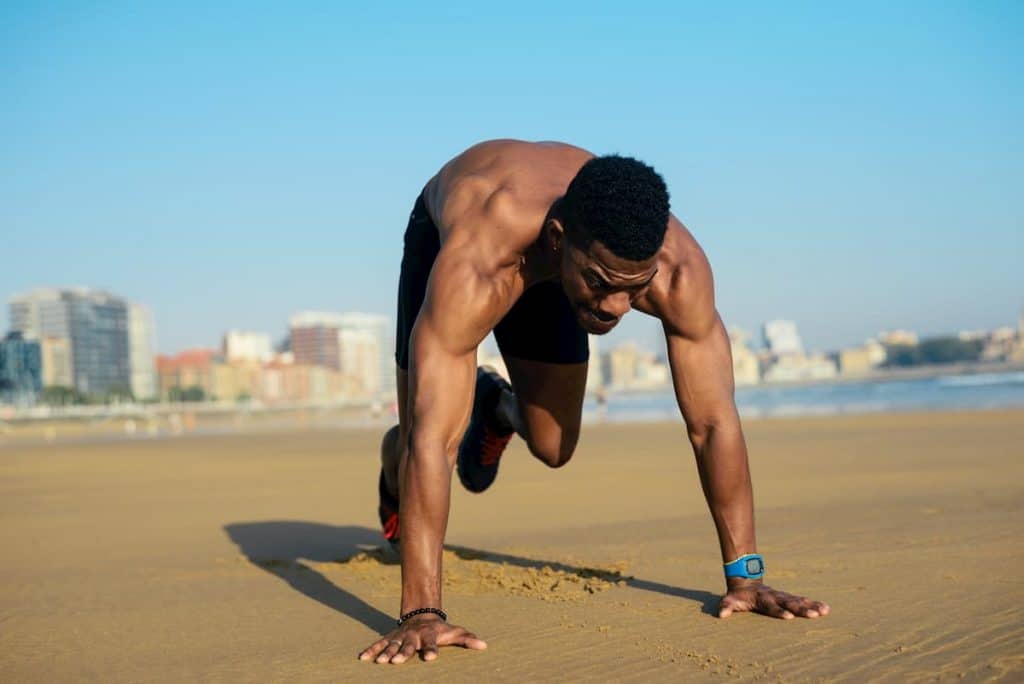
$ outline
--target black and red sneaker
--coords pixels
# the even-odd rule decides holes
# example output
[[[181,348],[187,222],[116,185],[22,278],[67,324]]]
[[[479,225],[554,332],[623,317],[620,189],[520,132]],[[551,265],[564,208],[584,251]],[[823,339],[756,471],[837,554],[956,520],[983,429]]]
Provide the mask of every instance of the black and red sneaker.
[[[399,520],[399,502],[388,490],[382,468],[380,475],[378,488],[379,492],[379,501],[378,512],[384,538],[396,549],[398,548],[400,527]]]
[[[457,463],[457,469],[460,480],[467,490],[476,493],[484,492],[496,478],[501,455],[514,433],[513,429],[499,425],[495,414],[503,389],[511,390],[509,383],[490,367],[478,367],[474,401],[469,424],[459,448]]]

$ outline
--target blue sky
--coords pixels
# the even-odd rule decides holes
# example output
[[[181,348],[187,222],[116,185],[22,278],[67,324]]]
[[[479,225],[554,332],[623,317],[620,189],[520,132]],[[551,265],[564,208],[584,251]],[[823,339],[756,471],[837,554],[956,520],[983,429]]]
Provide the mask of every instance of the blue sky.
[[[484,4],[258,3],[67,4],[7,3],[0,8],[0,297],[47,285],[88,285],[109,290],[152,307],[161,351],[216,344],[225,328],[259,329],[283,336],[288,314],[301,309],[393,311],[403,226],[419,188],[446,160],[474,142],[495,137],[566,140],[600,153],[628,153],[652,163],[668,180],[674,211],[702,242],[715,270],[719,307],[728,324],[754,329],[767,318],[794,318],[811,348],[854,344],[884,328],[908,327],[924,334],[1013,323],[1024,304],[1024,47],[1024,6],[1017,2],[896,3],[594,3],[516,3],[494,10]],[[652,320],[634,313],[615,334],[654,345],[658,330]]]

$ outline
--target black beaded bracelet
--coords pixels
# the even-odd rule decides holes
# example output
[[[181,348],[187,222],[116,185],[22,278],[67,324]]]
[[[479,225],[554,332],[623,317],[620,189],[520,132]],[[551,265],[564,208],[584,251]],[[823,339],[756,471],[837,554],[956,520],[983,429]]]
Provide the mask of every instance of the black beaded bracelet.
[[[396,621],[398,626],[400,626],[409,619],[417,615],[424,614],[434,614],[439,616],[443,622],[447,622],[447,615],[443,610],[435,608],[420,608],[404,614]]]

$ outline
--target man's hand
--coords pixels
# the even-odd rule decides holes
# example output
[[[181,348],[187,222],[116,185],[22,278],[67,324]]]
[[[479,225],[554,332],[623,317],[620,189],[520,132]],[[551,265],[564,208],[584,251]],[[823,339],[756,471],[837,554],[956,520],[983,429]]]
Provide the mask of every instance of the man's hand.
[[[360,653],[358,658],[364,661],[373,660],[377,663],[401,664],[419,652],[425,662],[438,658],[438,648],[444,646],[457,646],[477,650],[487,649],[487,644],[465,628],[449,624],[432,615],[424,615],[410,619]]]
[[[719,618],[729,617],[732,613],[750,611],[783,619],[790,619],[797,617],[815,618],[826,615],[831,611],[828,604],[774,589],[757,581],[748,581],[730,585],[729,591],[720,602],[719,611]]]

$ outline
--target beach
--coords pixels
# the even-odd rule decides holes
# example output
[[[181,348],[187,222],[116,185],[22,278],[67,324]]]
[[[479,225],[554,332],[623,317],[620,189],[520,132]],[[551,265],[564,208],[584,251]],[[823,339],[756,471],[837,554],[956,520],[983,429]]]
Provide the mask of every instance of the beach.
[[[755,615],[714,616],[723,583],[717,542],[681,422],[587,425],[572,462],[553,471],[532,460],[521,440],[511,444],[494,487],[483,495],[469,494],[455,480],[445,556],[445,607],[452,622],[471,628],[490,645],[483,653],[444,648],[437,662],[391,666],[358,662],[356,654],[392,625],[398,606],[400,568],[383,552],[376,520],[379,429],[317,429],[3,446],[0,450],[0,533],[5,554],[0,576],[0,678],[4,681],[418,681],[427,676],[449,681],[1023,681],[1024,665],[1024,409],[832,416],[745,421],[756,500],[759,544],[771,586],[829,602],[831,616],[783,621]]]

